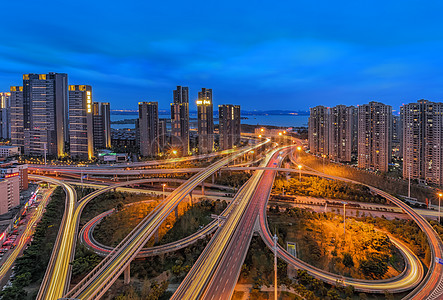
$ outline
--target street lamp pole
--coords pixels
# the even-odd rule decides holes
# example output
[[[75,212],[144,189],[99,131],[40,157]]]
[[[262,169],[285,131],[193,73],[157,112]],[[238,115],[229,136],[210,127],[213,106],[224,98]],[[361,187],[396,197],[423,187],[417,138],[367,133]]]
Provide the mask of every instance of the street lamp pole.
[[[441,198],[443,195],[442,193],[440,193],[438,194],[439,198],[439,202],[438,213],[438,221],[440,225],[441,211],[441,204],[440,206],[441,202]]]
[[[275,233],[273,237],[274,243],[274,299],[277,300],[277,242],[278,238],[276,234]]]
[[[342,202],[343,204],[343,232],[344,238],[346,241],[346,204],[349,204],[346,202]]]
[[[166,184],[162,184],[163,190],[163,200],[165,200],[165,188]]]
[[[301,183],[301,173],[302,165],[298,165],[299,173],[299,180]]]

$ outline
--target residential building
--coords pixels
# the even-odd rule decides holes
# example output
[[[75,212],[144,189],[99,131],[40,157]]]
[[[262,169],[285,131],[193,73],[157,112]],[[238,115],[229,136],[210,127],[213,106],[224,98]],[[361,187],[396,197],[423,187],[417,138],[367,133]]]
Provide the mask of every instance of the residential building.
[[[241,125],[240,106],[238,105],[224,104],[226,105],[219,105],[219,146],[220,150],[224,150],[234,148],[232,147],[240,142],[241,129]]]
[[[165,119],[159,119],[159,130],[158,135],[159,147],[159,151],[163,153],[166,148],[167,134],[167,120]]]
[[[403,148],[403,177],[422,180],[438,185],[443,185],[443,153],[442,149],[443,139],[443,103],[439,102],[431,102],[427,100],[420,100],[416,103],[410,103],[402,106]]]
[[[403,157],[402,156],[402,130],[401,117],[398,115],[393,115],[392,118],[392,156],[399,158]]]
[[[17,173],[6,178],[0,179],[0,215],[9,212],[12,208],[17,206],[20,204],[19,181],[19,176]]]
[[[158,102],[139,102],[139,113],[138,126],[140,146],[140,154],[143,156],[157,156],[159,149],[159,144],[158,135],[159,129],[158,106]]]
[[[388,172],[388,164],[391,158],[391,135],[390,130],[392,114],[392,107],[379,102],[371,102],[368,104],[358,106],[358,166],[361,168],[377,170],[383,172]]]
[[[42,156],[46,154],[53,156],[63,156],[65,143],[69,140],[68,127],[68,112],[67,75],[59,73],[50,73],[48,74],[23,74],[23,111],[24,133],[24,151],[25,155],[36,156]],[[17,120],[10,120],[14,123]]]
[[[310,115],[308,123],[308,136],[310,152],[316,155],[329,155],[329,109],[324,106],[317,106],[310,109]]]
[[[198,119],[198,148],[200,154],[204,154],[209,153],[213,151],[214,143],[214,131],[213,114],[212,89],[202,88],[202,91],[198,93],[197,107]]]
[[[9,139],[11,138],[11,134],[10,113],[10,99],[11,93],[9,92],[2,92],[4,93],[0,93],[0,138],[5,139]]]
[[[181,150],[182,154],[186,155],[190,152],[189,145],[189,91],[188,87],[177,86],[177,89],[173,91],[173,103],[171,103],[171,145],[179,151]]]
[[[354,118],[356,109],[352,106],[338,105],[329,109],[329,121],[327,127],[329,127],[329,133],[328,143],[329,149],[328,151],[330,159],[342,162],[350,162],[352,157],[354,146],[356,139],[354,136],[355,130],[355,118]]]
[[[20,148],[20,152],[23,153],[24,143],[24,115],[23,110],[24,112],[23,99],[23,86],[11,86],[10,89],[11,93],[10,100],[10,111],[11,133],[11,144]]]
[[[70,140],[70,154],[72,158],[75,158],[89,160],[93,157],[94,152],[93,137],[92,89],[90,85],[69,85],[69,122],[70,126],[69,130]]]
[[[106,102],[93,102],[93,127],[94,147],[95,149],[110,148],[111,146],[111,132],[110,109],[110,104]]]

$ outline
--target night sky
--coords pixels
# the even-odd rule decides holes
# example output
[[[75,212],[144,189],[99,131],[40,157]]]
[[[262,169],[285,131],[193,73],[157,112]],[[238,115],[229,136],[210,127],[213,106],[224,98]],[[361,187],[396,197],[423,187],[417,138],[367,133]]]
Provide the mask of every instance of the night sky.
[[[443,1],[300,1],[210,1],[100,1],[29,1],[1,1],[0,91],[8,91],[10,85],[20,85],[22,73],[68,72],[70,84],[91,84],[95,101],[110,101],[112,109],[136,109],[138,101],[158,101],[161,108],[168,108],[176,85],[190,86],[190,101],[194,102],[201,87],[212,88],[214,92],[214,104],[230,103],[237,104],[248,110],[267,110],[271,109],[304,110],[316,105],[361,104],[374,100],[391,104],[396,111],[399,105],[423,98],[443,102]]]

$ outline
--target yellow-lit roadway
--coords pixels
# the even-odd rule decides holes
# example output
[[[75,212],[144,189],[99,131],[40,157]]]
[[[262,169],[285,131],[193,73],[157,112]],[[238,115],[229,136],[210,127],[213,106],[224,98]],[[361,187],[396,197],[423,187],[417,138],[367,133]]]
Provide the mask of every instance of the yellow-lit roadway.
[[[73,219],[73,215],[77,197],[75,190],[69,185],[61,181],[55,179],[42,176],[30,175],[31,179],[44,181],[53,184],[61,186],[64,190],[66,194],[65,209],[64,214],[57,237],[46,272],[37,297],[36,299],[57,299],[61,298],[68,288],[69,281],[68,276],[70,267],[69,263],[73,257],[75,245],[74,242],[75,232],[75,220]]]
[[[87,299],[97,298],[101,297],[118,277],[130,264],[130,263],[147,241],[154,233],[164,220],[174,209],[196,186],[222,167],[248,152],[269,142],[269,140],[245,149],[220,160],[201,171],[192,177],[173,192],[140,223],[134,229],[96,268],[65,296],[66,298]]]
[[[0,281],[2,281],[9,270],[14,263],[16,259],[23,250],[28,243],[35,231],[34,225],[39,221],[42,216],[50,196],[54,190],[53,188],[46,191],[42,199],[39,203],[37,207],[32,214],[28,222],[24,231],[20,237],[18,242],[16,246],[13,251],[0,266]]]
[[[250,209],[250,201],[256,192],[256,188],[261,179],[264,170],[255,171],[253,175],[237,194],[234,199],[239,203],[233,209],[221,228],[218,230],[172,297],[173,300],[192,299],[205,299],[205,293],[208,286],[214,281],[213,277],[219,269],[226,267],[222,262],[226,254],[227,249],[238,246],[230,243],[235,233],[239,233],[242,241],[248,241],[242,244],[243,249],[246,245],[246,251],[252,236],[253,228],[258,212],[254,213],[254,208]],[[263,167],[268,164],[275,153],[281,150],[275,150],[267,155],[261,165]],[[216,299],[229,299],[227,296],[230,292],[225,293],[224,289],[220,291],[221,295],[216,295]],[[239,256],[238,250],[235,256],[238,256],[237,263],[241,265],[245,255],[242,250]],[[244,228],[240,223],[244,218],[246,211],[250,211],[248,220]],[[233,277],[231,272],[221,274],[222,276]],[[277,159],[274,164],[278,164]],[[249,230],[246,230],[246,225]],[[208,299],[212,296],[209,295]]]

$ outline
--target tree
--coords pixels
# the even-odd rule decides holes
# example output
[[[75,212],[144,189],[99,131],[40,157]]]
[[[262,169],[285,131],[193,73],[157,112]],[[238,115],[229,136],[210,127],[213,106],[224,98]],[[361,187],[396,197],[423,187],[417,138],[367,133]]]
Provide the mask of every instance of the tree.
[[[354,266],[354,262],[352,257],[350,253],[345,252],[344,254],[343,252],[343,264],[346,266],[344,267],[350,268]]]

